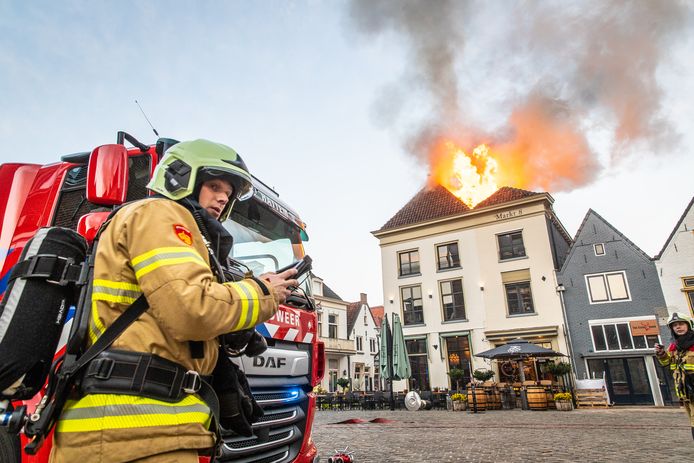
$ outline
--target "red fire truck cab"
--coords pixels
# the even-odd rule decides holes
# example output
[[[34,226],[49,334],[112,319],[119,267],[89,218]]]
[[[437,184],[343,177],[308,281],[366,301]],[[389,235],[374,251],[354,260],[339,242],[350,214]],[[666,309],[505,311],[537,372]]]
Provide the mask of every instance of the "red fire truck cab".
[[[62,156],[61,162],[45,165],[14,163],[0,164],[0,296],[5,291],[11,269],[16,264],[24,246],[40,227],[59,226],[76,229],[90,239],[100,223],[98,211],[105,211],[120,203],[148,197],[146,185],[163,153],[175,140],[160,138],[155,145],[145,145],[126,133],[119,131],[116,144],[98,147],[92,151]],[[294,293],[272,319],[255,328],[267,339],[269,347],[261,356],[231,358],[245,370],[254,396],[266,414],[254,425],[254,437],[243,437],[230,431],[223,433],[222,461],[245,462],[317,462],[319,456],[310,436],[315,408],[314,386],[320,383],[324,372],[324,346],[318,339],[316,314],[308,302],[309,286],[306,281],[302,286],[306,293]],[[294,211],[281,201],[278,194],[254,177],[254,198],[236,204],[230,218],[224,225],[234,237],[233,258],[246,264],[257,274],[278,269],[304,256],[303,242],[307,240],[305,225]],[[46,463],[52,442],[49,438],[36,456],[26,455],[22,450],[26,439],[10,435],[0,428],[0,462]],[[24,404],[31,412],[40,399],[38,395]],[[72,326],[71,313],[65,326],[63,338]],[[64,349],[65,339],[61,340],[57,355]],[[134,146],[126,149],[125,140]]]

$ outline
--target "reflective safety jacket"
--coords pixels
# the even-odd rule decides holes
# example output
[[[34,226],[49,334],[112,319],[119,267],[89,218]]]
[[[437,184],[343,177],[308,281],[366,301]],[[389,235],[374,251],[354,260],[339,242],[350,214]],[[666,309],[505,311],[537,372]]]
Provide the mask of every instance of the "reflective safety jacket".
[[[691,400],[692,398],[688,397],[685,386],[685,377],[688,375],[694,375],[694,345],[687,351],[677,350],[676,343],[671,343],[663,357],[657,357],[662,366],[669,366],[672,372],[677,395],[680,399]]]
[[[278,308],[278,295],[258,279],[245,279],[239,282],[218,283],[210,269],[208,252],[192,214],[184,207],[168,199],[151,198],[124,206],[113,218],[100,238],[96,255],[89,332],[90,342],[94,342],[115,319],[143,293],[151,307],[113,342],[112,349],[151,353],[175,362],[202,375],[211,375],[217,360],[218,350],[217,336],[233,331],[249,328],[272,317]],[[188,395],[176,404],[137,396],[109,394],[90,394],[68,402],[56,427],[52,462],[109,463],[131,460],[180,449],[208,449],[214,444],[214,435],[209,430],[210,410],[197,395]],[[189,341],[201,341],[205,350],[202,358],[192,358]]]

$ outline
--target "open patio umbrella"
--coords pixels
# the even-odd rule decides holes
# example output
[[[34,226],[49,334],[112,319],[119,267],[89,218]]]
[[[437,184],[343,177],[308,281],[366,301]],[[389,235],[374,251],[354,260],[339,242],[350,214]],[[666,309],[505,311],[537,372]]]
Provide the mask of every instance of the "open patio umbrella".
[[[523,360],[530,357],[548,357],[565,356],[565,354],[533,344],[526,340],[520,339],[515,339],[501,346],[474,355],[476,356],[489,359],[502,360],[514,360],[518,362],[521,383],[525,380],[523,369]]]

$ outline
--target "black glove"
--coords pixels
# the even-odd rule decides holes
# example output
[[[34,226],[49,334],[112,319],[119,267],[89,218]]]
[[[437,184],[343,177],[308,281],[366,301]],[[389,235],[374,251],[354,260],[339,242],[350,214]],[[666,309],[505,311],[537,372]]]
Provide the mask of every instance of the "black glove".
[[[229,355],[234,356],[244,354],[250,357],[254,357],[263,353],[267,348],[267,343],[264,337],[253,328],[229,333],[222,336],[220,340],[222,345],[227,349]]]
[[[235,432],[241,435],[249,437],[253,435],[252,423],[265,414],[253,397],[244,374],[235,363],[230,360],[224,349],[220,347],[218,360],[213,373],[213,387],[219,399],[220,409],[220,425],[224,428]]]

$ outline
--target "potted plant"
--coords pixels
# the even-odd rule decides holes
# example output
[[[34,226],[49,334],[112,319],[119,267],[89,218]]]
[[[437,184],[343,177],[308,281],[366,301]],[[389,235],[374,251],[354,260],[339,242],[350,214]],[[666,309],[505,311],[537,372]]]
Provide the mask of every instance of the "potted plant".
[[[342,388],[342,392],[346,392],[346,391],[350,384],[350,379],[346,377],[342,377],[337,379],[337,385],[341,387]]]
[[[573,410],[572,394],[568,392],[561,393],[556,393],[553,397],[556,405],[556,409],[560,411],[569,411]]]
[[[489,380],[493,377],[495,373],[493,371],[484,369],[478,369],[473,372],[473,377],[480,382],[484,382]]]
[[[561,362],[557,363],[549,363],[546,368],[551,373],[556,376],[561,376],[570,372],[571,370],[571,365],[566,362]]]
[[[466,394],[459,393],[455,393],[451,395],[452,402],[454,411],[465,411],[467,403],[467,398]]]
[[[460,382],[464,380],[466,376],[464,370],[459,368],[451,368],[448,374],[450,377],[452,382],[455,386],[456,390],[460,390]]]

